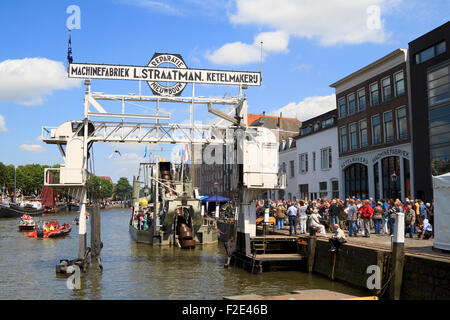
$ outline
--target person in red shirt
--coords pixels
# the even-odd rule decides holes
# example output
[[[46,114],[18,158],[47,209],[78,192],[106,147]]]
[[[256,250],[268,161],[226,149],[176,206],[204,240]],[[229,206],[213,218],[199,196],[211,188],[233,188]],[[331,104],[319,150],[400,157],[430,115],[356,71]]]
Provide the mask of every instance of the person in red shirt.
[[[364,200],[362,205],[358,210],[360,216],[362,227],[362,232],[364,237],[370,237],[370,221],[372,217],[372,215],[374,211],[370,205],[369,200]]]

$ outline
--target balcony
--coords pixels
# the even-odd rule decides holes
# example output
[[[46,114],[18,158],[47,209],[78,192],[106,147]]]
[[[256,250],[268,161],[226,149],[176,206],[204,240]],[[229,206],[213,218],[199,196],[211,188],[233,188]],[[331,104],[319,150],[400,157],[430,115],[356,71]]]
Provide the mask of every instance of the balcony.
[[[87,171],[81,168],[70,168],[63,167],[59,168],[44,168],[44,185],[51,187],[79,187],[84,186],[87,180]]]

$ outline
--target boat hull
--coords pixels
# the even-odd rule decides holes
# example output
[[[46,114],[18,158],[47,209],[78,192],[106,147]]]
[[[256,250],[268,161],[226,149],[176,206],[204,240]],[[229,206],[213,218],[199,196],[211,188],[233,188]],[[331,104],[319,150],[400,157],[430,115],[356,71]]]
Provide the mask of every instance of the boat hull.
[[[35,229],[35,225],[19,225],[19,231],[34,231]]]
[[[135,242],[140,243],[153,244],[153,232],[151,229],[147,230],[139,230],[135,229],[132,225],[129,225],[129,232],[131,237]]]
[[[17,206],[12,206],[14,207],[4,205],[0,205],[0,218],[15,218],[20,217],[25,214],[32,216],[41,216],[44,212],[44,208],[40,209],[30,208],[25,208]]]

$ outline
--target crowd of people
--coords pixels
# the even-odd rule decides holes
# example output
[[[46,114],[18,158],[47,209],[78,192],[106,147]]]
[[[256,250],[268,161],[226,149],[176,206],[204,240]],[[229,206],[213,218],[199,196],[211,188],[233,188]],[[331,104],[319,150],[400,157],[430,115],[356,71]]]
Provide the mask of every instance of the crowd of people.
[[[338,199],[326,200],[322,199],[312,200],[296,200],[292,201],[280,200],[257,200],[257,216],[262,215],[268,207],[271,216],[275,217],[277,222],[277,229],[284,229],[285,224],[289,224],[289,235],[306,234],[313,230],[326,237],[326,231],[337,233],[344,230],[348,232],[348,237],[370,237],[371,234],[380,235],[386,234],[392,236],[395,228],[396,215],[399,211],[404,213],[405,227],[405,234],[412,238],[415,234],[420,239],[428,239],[433,236],[433,227],[434,221],[433,204],[425,203],[421,200],[413,200],[407,199],[403,202],[398,199],[383,199],[376,201],[372,198],[363,200],[355,198],[350,198],[343,200]]]

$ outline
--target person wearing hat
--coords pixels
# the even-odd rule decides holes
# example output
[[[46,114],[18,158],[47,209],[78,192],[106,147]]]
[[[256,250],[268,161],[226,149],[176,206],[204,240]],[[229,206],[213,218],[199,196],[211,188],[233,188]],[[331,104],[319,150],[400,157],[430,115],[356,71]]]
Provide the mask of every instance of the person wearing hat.
[[[320,230],[319,231],[322,235],[326,236],[325,226],[320,223],[320,217],[318,213],[318,209],[316,208],[315,208],[312,213],[310,223],[310,227],[316,230]]]
[[[329,250],[330,252],[334,252],[339,249],[339,247],[343,244],[347,242],[345,238],[345,234],[343,230],[340,228],[338,224],[334,224],[333,226],[334,232],[333,230],[334,234],[333,236],[329,238],[330,249]]]

